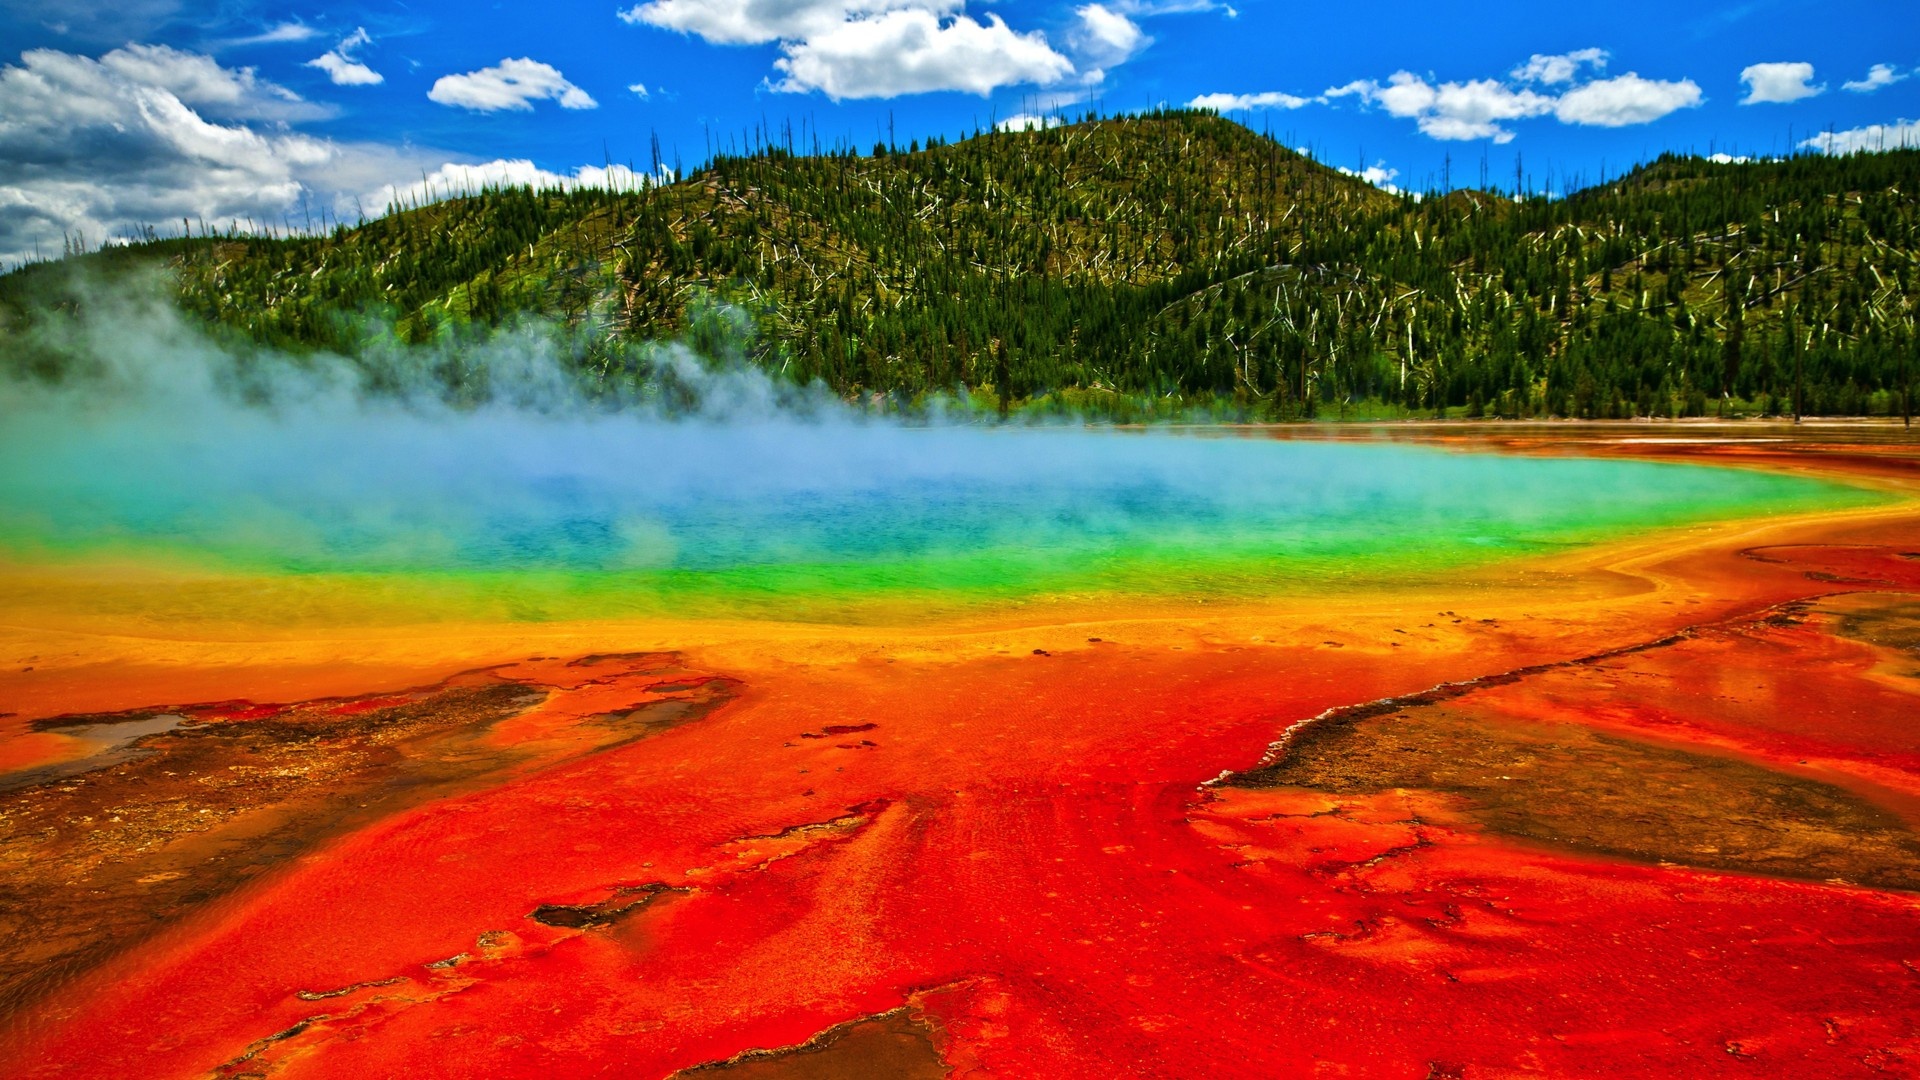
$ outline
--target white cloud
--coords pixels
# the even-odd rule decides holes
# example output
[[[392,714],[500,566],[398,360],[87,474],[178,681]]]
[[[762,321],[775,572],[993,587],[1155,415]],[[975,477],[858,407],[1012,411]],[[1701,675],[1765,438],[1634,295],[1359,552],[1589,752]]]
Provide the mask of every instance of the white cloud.
[[[371,144],[342,144],[300,133],[291,125],[326,113],[246,69],[225,68],[207,56],[155,46],[128,46],[95,58],[50,49],[30,50],[17,65],[0,66],[0,158],[8,164],[0,189],[0,260],[10,261],[61,250],[62,234],[82,234],[90,245],[139,232],[146,226],[177,233],[183,218],[216,226],[305,227],[305,207],[352,219],[356,214],[350,193],[369,190],[394,177],[411,176],[441,156]]]
[[[628,91],[634,94],[642,100],[647,100],[651,96],[645,83],[637,82],[627,87]]]
[[[944,15],[958,12],[963,6],[962,0],[652,0],[618,12],[620,19],[632,24],[645,24],[696,35],[714,44],[760,44],[777,41],[803,41],[817,35],[830,33],[844,23],[876,17],[891,11],[918,10]]]
[[[225,40],[219,44],[230,47],[298,42],[310,40],[322,36],[318,29],[296,21],[288,21],[276,25],[258,34]]]
[[[335,85],[350,86],[378,85],[384,81],[383,76],[352,56],[353,51],[362,46],[370,44],[372,40],[364,28],[357,29],[339,42],[334,49],[310,61],[304,65],[325,71]]]
[[[408,184],[389,183],[362,194],[361,201],[370,211],[384,212],[388,207],[419,205],[506,187],[528,187],[538,190],[572,190],[589,188],[631,191],[673,181],[671,170],[663,166],[657,178],[619,164],[603,166],[581,166],[569,175],[540,168],[528,159],[498,159],[490,162],[470,164],[448,163]]]
[[[1491,79],[1437,82],[1405,70],[1393,74],[1384,85],[1370,78],[1325,89],[1313,102],[1331,104],[1350,97],[1402,119],[1413,119],[1421,132],[1438,140],[1490,140],[1503,145],[1516,137],[1511,122],[1549,115],[1570,125],[1617,127],[1653,122],[1681,108],[1695,107],[1704,100],[1700,87],[1690,79],[1671,81],[1647,79],[1635,73],[1609,78],[1581,78],[1585,74],[1603,71],[1610,55],[1598,48],[1551,55],[1536,54],[1510,72],[1507,81]],[[1227,95],[1208,95],[1193,102],[1197,106],[1214,99],[1229,100]]]
[[[1815,86],[1810,84],[1816,70],[1810,62],[1771,62],[1751,65],[1743,70],[1739,81],[1748,87],[1748,94],[1740,103],[1746,105],[1768,103],[1791,103],[1824,93],[1825,85]]]
[[[1403,190],[1393,182],[1399,174],[1398,170],[1386,167],[1383,161],[1359,171],[1336,166],[1337,171],[1343,174],[1361,179],[1382,190],[1395,195],[1402,194]]]
[[[327,115],[328,110],[305,101],[287,89],[257,77],[253,68],[225,68],[211,57],[158,45],[131,44],[102,55],[97,61],[52,50],[37,50],[22,56],[26,72],[44,72],[98,87],[97,76],[81,75],[82,69],[97,68],[99,75],[165,91],[189,105],[224,117],[281,120],[309,119]]]
[[[327,73],[333,84],[343,86],[358,86],[377,85],[384,82],[384,77],[363,63],[342,56],[336,52],[331,51],[308,62],[305,66],[316,68]]]
[[[1316,99],[1300,97],[1282,92],[1273,91],[1251,94],[1212,93],[1197,96],[1187,103],[1187,108],[1212,110],[1223,113],[1269,109],[1297,109],[1313,103]]]
[[[1588,126],[1619,127],[1650,123],[1681,109],[1698,107],[1704,99],[1701,88],[1691,80],[1667,81],[1645,79],[1633,72],[1622,76],[1590,82],[1570,90],[1561,96],[1554,107],[1555,116],[1564,123]]]
[[[1857,93],[1870,93],[1905,80],[1912,73],[1903,73],[1890,64],[1880,63],[1873,65],[1863,79],[1843,83],[1845,90]]]
[[[1372,79],[1361,79],[1336,87],[1332,87],[1324,91],[1317,100],[1329,102],[1344,97],[1353,96],[1365,103],[1371,101],[1371,95],[1380,89],[1379,84]]]
[[[984,24],[961,14],[946,21],[927,10],[894,10],[875,17],[842,22],[828,32],[781,44],[785,55],[774,64],[784,77],[774,88],[787,92],[821,91],[834,100],[892,97],[907,94],[952,90],[984,95],[999,87],[1026,83],[1051,84],[1074,73],[1072,62],[1051,48],[1041,32],[1017,33],[997,15],[988,15]]]
[[[1075,46],[1091,65],[1101,68],[1112,67],[1129,59],[1152,42],[1137,23],[1127,15],[1100,3],[1092,3],[1074,9],[1081,22],[1073,35]]]
[[[1748,155],[1734,155],[1723,152],[1716,152],[1707,159],[1713,163],[1725,165],[1730,164],[1745,164],[1754,160]]]
[[[1840,155],[1896,149],[1920,147],[1920,121],[1903,120],[1891,124],[1875,124],[1843,131],[1826,133],[1803,141],[1801,147],[1832,155]]]
[[[1360,93],[1395,117],[1415,120],[1419,130],[1433,138],[1443,140],[1489,139],[1503,144],[1515,138],[1504,122],[1547,114],[1554,109],[1555,99],[1528,89],[1516,89],[1492,79],[1440,83],[1437,87],[1411,72],[1401,71],[1391,76],[1386,86],[1344,87],[1338,91]]]
[[[429,98],[438,103],[481,112],[492,112],[505,110],[530,111],[535,100],[553,100],[566,109],[594,109],[598,103],[583,90],[566,79],[560,71],[550,65],[527,58],[503,59],[498,65],[462,74],[444,76],[438,79],[428,93]]]
[[[638,189],[651,179],[623,165],[583,166],[570,173],[550,172],[522,159],[474,164],[448,163],[445,153],[366,143],[341,143],[297,131],[298,122],[326,115],[289,91],[257,77],[250,69],[224,67],[207,56],[159,47],[131,46],[94,58],[48,49],[25,52],[18,65],[0,65],[0,159],[9,165],[0,186],[0,263],[60,253],[65,237],[81,236],[89,247],[139,234],[149,225],[164,235],[178,234],[184,217],[193,227],[292,230],[382,213],[393,202],[422,203],[498,186]]]
[[[1073,62],[1052,47],[1042,31],[1016,32],[994,13],[981,22],[965,13],[965,0],[650,0],[618,12],[622,20],[696,35],[711,43],[732,45],[778,43],[782,56],[774,63],[780,77],[773,89],[788,92],[820,91],[835,100],[886,97],[945,90],[984,94],[1003,86],[1022,84],[1050,85],[1077,73]],[[1144,46],[1146,39],[1119,6],[1092,5],[1102,13],[1089,17],[1082,8],[1075,33],[1088,49],[1090,62],[1112,64],[1132,53],[1116,51],[1122,42],[1131,50]],[[1138,36],[1129,42],[1126,25]]]
[[[1604,71],[1610,55],[1605,49],[1589,48],[1564,54],[1547,55],[1535,54],[1528,61],[1511,71],[1511,77],[1518,81],[1554,85],[1572,82],[1585,65]]]
[[[995,125],[997,130],[1005,132],[1035,131],[1061,126],[1065,121],[1058,115],[1043,116],[1026,113],[1019,113],[1001,120]]]
[[[1431,85],[1409,72],[1401,71],[1391,77],[1387,86],[1383,87],[1373,81],[1355,82],[1327,93],[1331,97],[1350,92],[1362,97],[1365,102],[1383,105],[1390,114],[1403,118],[1416,117],[1437,103],[1437,93]]]

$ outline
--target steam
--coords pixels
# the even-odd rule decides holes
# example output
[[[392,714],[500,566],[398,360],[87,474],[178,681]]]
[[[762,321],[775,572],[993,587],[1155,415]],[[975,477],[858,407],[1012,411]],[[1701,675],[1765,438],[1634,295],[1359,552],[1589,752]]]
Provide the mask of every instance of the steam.
[[[156,551],[212,566],[275,572],[428,575],[547,584],[550,593],[596,589],[628,608],[690,610],[723,593],[721,608],[792,612],[799,596],[909,594],[957,602],[1055,593],[1263,594],[1297,581],[1395,573],[1577,541],[1613,529],[1828,497],[1812,482],[1744,473],[1611,462],[1525,460],[1394,447],[978,425],[964,410],[905,421],[857,409],[819,387],[792,386],[747,362],[725,311],[707,312],[703,353],[681,343],[610,351],[592,337],[533,322],[470,341],[410,348],[372,330],[362,355],[289,355],[208,334],[151,293],[115,291],[85,298],[85,318],[39,318],[0,390],[0,560]]]
[[[361,344],[352,356],[279,351],[189,321],[167,297],[157,277],[107,286],[80,280],[69,286],[76,312],[44,309],[28,313],[26,330],[0,361],[0,403],[21,414],[55,411],[108,415],[181,409],[225,415],[238,408],[269,413],[286,422],[306,413],[332,422],[358,412],[408,412],[423,420],[527,414],[570,418],[593,413],[624,413],[643,420],[725,421],[851,413],[823,385],[801,386],[771,377],[746,359],[753,328],[745,314],[720,304],[695,306],[692,321],[706,356],[679,342],[623,344],[592,323],[569,328],[531,317],[494,332],[456,334],[427,345],[403,345],[388,324],[364,318],[357,329]]]

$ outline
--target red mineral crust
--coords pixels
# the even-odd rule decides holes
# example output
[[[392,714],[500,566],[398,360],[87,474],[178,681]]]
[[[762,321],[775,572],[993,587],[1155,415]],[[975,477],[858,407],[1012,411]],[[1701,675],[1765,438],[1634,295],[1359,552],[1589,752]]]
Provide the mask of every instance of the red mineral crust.
[[[295,853],[21,997],[0,1033],[0,1071],[19,1077],[661,1077],[699,1067],[746,1076],[1167,1077],[1920,1076],[1920,659],[1920,516],[1908,510],[1677,540],[1586,565],[1579,594],[1393,598],[1358,614],[1214,617],[1188,638],[1144,621],[1049,632],[1009,625],[832,663],[572,655],[469,674],[456,688],[513,687],[493,713],[465,704],[459,739],[429,728],[433,688],[256,710],[232,704],[199,713],[207,724],[293,723],[348,724],[370,746],[394,723],[395,785],[348,827],[310,830]],[[441,772],[403,772],[430,747]]]

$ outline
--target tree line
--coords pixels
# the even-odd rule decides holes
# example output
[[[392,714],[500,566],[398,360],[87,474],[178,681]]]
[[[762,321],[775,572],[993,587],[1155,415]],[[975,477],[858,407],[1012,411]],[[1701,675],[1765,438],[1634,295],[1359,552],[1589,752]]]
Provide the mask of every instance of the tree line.
[[[1903,413],[1913,378],[1920,150],[1735,163],[1668,154],[1610,182],[1558,198],[1478,191],[1392,196],[1212,113],[1171,111],[945,141],[799,154],[776,144],[721,156],[674,183],[635,191],[500,189],[413,208],[322,236],[198,238],[137,245],[100,256],[164,261],[180,306],[211,324],[277,348],[363,352],[372,336],[414,343],[458,341],[533,316],[605,345],[576,349],[582,379],[621,379],[622,345],[700,333],[700,310],[720,302],[746,315],[745,359],[801,383],[821,381],[842,395],[906,402],[953,394],[1006,410],[1062,408],[1122,417],[1202,410],[1246,418],[1420,415],[1595,417]],[[22,321],[35,267],[0,279],[0,305]]]

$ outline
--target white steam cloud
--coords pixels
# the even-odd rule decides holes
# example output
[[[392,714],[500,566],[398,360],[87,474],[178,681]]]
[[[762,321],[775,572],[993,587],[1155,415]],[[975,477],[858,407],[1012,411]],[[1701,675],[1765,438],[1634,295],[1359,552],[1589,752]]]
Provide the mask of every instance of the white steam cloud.
[[[1612,462],[1518,459],[1391,447],[906,423],[870,417],[817,387],[793,387],[728,354],[702,357],[676,345],[596,355],[593,339],[528,325],[479,341],[423,349],[373,343],[355,357],[299,356],[217,343],[175,314],[162,296],[81,295],[81,318],[45,317],[1,360],[0,559],[30,563],[40,552],[157,551],[214,569],[298,571],[253,576],[245,603],[260,605],[261,588],[323,604],[311,573],[425,574],[501,618],[540,619],[631,613],[843,618],[867,598],[906,595],[934,607],[1063,592],[1249,596],[1402,568],[1408,537],[1420,538],[1423,562],[1535,549],[1597,525],[1644,526],[1648,512],[1679,518],[1747,504],[1755,491],[1812,489],[1807,480]],[[400,579],[393,585],[397,617],[414,620],[442,611]],[[173,620],[211,617],[197,599],[154,616]]]

